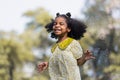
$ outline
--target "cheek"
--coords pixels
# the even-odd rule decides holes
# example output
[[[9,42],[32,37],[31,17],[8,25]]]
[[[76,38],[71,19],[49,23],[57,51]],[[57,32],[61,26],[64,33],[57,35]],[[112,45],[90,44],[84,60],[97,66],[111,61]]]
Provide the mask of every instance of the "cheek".
[[[62,30],[65,31],[68,29],[65,27],[61,27]]]

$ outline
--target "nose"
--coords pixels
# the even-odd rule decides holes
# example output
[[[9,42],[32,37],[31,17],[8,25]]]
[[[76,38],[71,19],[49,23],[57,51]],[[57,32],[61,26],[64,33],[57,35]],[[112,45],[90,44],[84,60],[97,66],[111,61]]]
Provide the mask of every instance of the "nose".
[[[56,26],[60,26],[60,24],[56,24]]]
[[[58,27],[61,25],[57,24],[53,26]]]

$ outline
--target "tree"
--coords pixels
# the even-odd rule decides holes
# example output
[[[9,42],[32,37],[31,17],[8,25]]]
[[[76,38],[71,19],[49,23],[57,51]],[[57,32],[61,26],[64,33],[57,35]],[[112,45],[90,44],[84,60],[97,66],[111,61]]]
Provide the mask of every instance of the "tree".
[[[48,48],[52,45],[53,41],[53,40],[50,39],[48,34],[44,26],[51,21],[52,17],[49,13],[49,12],[42,8],[39,8],[33,11],[31,10],[32,11],[28,11],[23,15],[31,19],[31,21],[27,24],[26,31],[31,31],[32,33],[31,35],[33,36],[37,34],[38,34],[35,40],[32,41],[37,42],[37,46],[36,44],[33,48],[34,50],[38,50],[39,51],[39,55],[37,55],[35,60],[37,60],[33,63],[36,65],[38,61],[40,62],[44,61],[48,61],[49,56],[47,56]],[[37,76],[40,80],[43,79],[47,80],[48,78],[49,80],[49,76],[47,71],[44,72],[40,78],[39,75],[36,71],[33,73],[35,79]],[[43,57],[38,57],[38,56],[42,56]]]
[[[118,54],[119,52],[118,48],[120,47],[119,40],[120,32],[118,31],[120,28],[119,21],[120,17],[115,18],[113,15],[116,12],[120,10],[120,6],[119,5],[120,1],[116,0],[86,0],[86,8],[84,10],[85,17],[86,23],[87,23],[89,27],[88,28],[88,32],[90,37],[86,37],[89,39],[86,39],[87,43],[92,43],[92,46],[89,46],[89,47],[93,52],[97,59],[94,61],[93,66],[93,71],[96,73],[94,77],[96,77],[96,80],[109,80],[110,77],[112,80],[112,72],[116,75],[117,75],[117,71],[113,71],[112,70],[111,67],[113,68],[113,67],[118,69],[118,67],[119,65],[113,61],[110,60],[115,60],[115,57],[114,59],[110,57],[114,55],[114,54]],[[104,72],[104,69],[107,68],[108,68],[108,66],[111,68],[107,69],[108,73]],[[102,74],[105,74],[109,76],[105,76]],[[84,39],[83,41],[85,41]],[[106,64],[107,62],[107,66]],[[99,64],[101,65],[98,65]],[[113,64],[115,65],[112,65]]]
[[[34,59],[34,57],[31,50],[25,45],[23,40],[20,40],[18,36],[14,34],[16,33],[13,32],[7,33],[3,32],[5,33],[0,35],[1,36],[0,39],[0,58],[1,56],[0,63],[1,64],[0,67],[1,67],[0,72],[0,80],[9,80],[7,79],[12,80],[14,80],[15,75],[14,74],[14,73],[16,70],[21,68],[23,64],[23,63],[31,61],[35,60]],[[9,75],[6,75],[7,74]]]

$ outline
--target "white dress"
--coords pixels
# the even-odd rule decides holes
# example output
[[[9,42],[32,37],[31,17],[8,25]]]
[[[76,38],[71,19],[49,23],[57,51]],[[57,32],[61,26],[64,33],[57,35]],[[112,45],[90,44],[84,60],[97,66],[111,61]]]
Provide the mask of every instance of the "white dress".
[[[83,52],[81,47],[78,41],[75,40],[71,38],[68,38],[63,41],[59,43],[56,43],[52,48],[52,50],[51,48],[53,54],[52,55],[49,60],[49,72],[51,80],[81,80],[81,78],[79,68],[77,64],[77,60],[75,60],[81,57],[82,57]]]

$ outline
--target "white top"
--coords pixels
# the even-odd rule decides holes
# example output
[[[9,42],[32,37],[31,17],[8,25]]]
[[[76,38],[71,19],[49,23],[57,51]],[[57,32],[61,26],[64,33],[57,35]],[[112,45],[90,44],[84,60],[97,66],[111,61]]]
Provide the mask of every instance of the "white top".
[[[53,45],[54,51],[53,49],[53,54],[49,60],[49,72],[51,80],[81,80],[81,78],[79,68],[77,64],[77,59],[81,57],[82,57],[83,52],[81,47],[78,41],[75,40],[71,38],[68,38],[63,41],[59,43],[57,43],[54,47]]]

